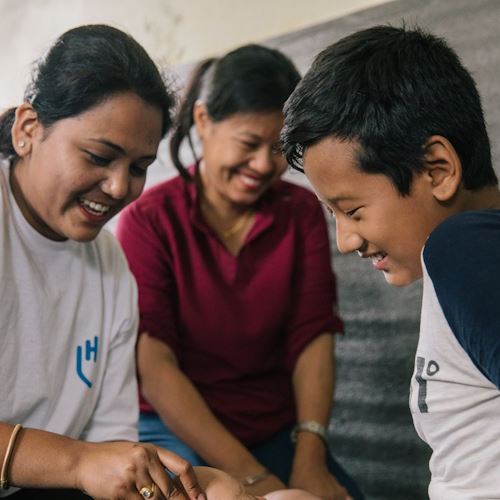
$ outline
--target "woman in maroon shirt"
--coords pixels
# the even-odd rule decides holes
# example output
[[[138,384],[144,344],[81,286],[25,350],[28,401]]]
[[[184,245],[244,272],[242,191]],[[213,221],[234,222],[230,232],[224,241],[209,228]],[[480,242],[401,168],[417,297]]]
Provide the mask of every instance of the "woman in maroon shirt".
[[[140,437],[177,452],[196,465],[208,464],[224,470],[241,479],[250,493],[261,494],[288,486],[304,489],[324,498],[363,498],[350,478],[330,456],[326,431],[331,409],[335,375],[332,334],[342,331],[342,322],[334,312],[336,300],[327,229],[324,216],[315,196],[305,189],[279,179],[287,165],[281,153],[279,136],[283,121],[282,106],[300,79],[292,62],[279,51],[248,44],[219,59],[206,60],[195,71],[180,108],[170,146],[172,158],[181,175],[149,190],[120,219],[117,232],[139,286],[140,328],[137,357],[141,391]],[[197,161],[187,170],[179,159],[179,147],[186,138]],[[203,149],[199,160],[193,149],[190,133],[194,124]],[[294,446],[289,438],[292,428],[296,439]]]

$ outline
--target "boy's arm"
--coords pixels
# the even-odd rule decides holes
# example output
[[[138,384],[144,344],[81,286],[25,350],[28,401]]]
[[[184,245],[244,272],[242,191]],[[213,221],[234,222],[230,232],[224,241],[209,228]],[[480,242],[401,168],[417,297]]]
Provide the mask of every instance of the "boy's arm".
[[[458,341],[481,373],[500,389],[500,260],[497,255],[500,244],[500,210],[486,212],[471,212],[452,218],[439,226],[430,236],[423,253],[424,264],[433,283],[441,307],[448,323]]]

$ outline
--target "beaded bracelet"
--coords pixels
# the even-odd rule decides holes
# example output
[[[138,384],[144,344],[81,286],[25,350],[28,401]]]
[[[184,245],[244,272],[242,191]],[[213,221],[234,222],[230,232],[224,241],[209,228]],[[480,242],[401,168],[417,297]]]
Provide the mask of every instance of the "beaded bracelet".
[[[12,432],[7,448],[3,462],[0,475],[0,489],[5,490],[9,488],[7,476],[8,468],[10,460],[14,447],[17,436],[22,428],[22,424],[16,424]]]

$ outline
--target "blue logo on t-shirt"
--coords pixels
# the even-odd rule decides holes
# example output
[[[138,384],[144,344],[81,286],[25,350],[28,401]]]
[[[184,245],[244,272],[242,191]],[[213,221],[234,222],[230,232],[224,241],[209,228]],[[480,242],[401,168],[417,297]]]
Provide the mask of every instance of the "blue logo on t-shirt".
[[[96,363],[97,359],[98,347],[98,338],[99,337],[95,336],[93,346],[90,340],[85,340],[85,361],[90,362]],[[92,387],[92,382],[87,378],[83,372],[82,368],[82,364],[83,350],[82,346],[77,346],[77,367],[76,365],[77,374],[82,381],[90,388]]]

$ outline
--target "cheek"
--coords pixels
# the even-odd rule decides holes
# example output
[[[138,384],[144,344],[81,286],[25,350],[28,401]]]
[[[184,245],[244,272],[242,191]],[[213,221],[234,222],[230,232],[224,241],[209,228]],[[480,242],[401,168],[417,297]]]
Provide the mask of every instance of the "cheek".
[[[144,177],[137,178],[133,178],[131,181],[130,186],[129,196],[127,200],[127,204],[130,203],[135,200],[141,195],[145,185],[146,179],[145,175]]]
[[[204,152],[203,157],[205,161],[207,169],[213,176],[227,174],[227,170],[238,166],[244,159],[243,155],[239,151],[222,146],[215,148],[211,148],[205,151]]]
[[[285,157],[283,156],[278,156],[275,161],[276,168],[276,172],[277,176],[281,176],[286,170],[288,166],[288,164]]]

